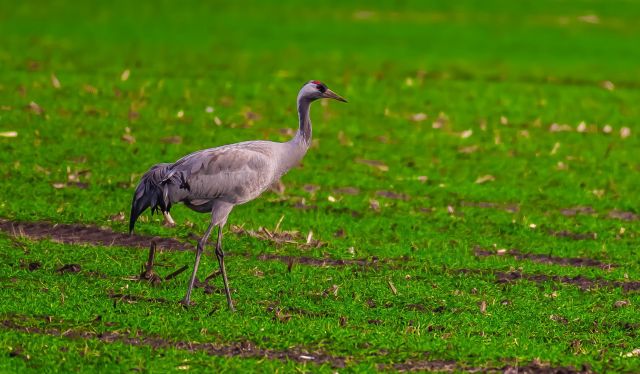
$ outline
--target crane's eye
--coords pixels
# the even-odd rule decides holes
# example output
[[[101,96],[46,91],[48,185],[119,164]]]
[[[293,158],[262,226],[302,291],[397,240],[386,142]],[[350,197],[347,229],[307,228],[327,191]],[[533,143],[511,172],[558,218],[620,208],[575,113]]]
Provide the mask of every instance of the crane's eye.
[[[317,84],[316,86],[317,90],[323,93],[325,92],[327,88],[325,88],[327,87],[321,84]]]

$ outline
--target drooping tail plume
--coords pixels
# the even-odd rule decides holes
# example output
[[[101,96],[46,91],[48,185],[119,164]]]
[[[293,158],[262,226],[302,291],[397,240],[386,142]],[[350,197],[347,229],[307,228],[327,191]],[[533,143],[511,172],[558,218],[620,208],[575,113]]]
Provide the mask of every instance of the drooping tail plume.
[[[131,234],[133,232],[137,219],[147,208],[151,207],[152,213],[159,209],[163,212],[170,210],[170,203],[165,201],[162,183],[163,178],[168,168],[172,164],[156,164],[148,172],[143,175],[136,189],[133,197],[130,216],[129,231]]]

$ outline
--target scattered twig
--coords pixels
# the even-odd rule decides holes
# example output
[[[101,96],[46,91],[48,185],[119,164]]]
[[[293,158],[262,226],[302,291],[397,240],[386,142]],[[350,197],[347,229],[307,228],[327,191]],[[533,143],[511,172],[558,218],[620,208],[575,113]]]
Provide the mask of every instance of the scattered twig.
[[[218,276],[219,275],[221,275],[221,271],[220,270],[216,270],[211,273],[204,279],[204,283],[208,283],[208,281]]]
[[[165,281],[169,280],[175,277],[185,271],[188,267],[189,266],[185,265],[184,266],[175,271],[168,275],[164,278]]]

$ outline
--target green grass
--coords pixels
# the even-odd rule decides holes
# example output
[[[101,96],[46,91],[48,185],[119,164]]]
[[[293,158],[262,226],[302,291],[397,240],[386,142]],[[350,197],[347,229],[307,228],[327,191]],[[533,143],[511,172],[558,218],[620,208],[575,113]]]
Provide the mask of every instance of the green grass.
[[[296,230],[328,243],[319,249],[280,245],[245,236],[226,233],[227,266],[238,313],[229,313],[218,283],[213,295],[195,290],[196,306],[185,311],[177,303],[185,291],[189,271],[157,287],[126,278],[139,273],[147,253],[133,248],[65,245],[49,241],[31,241],[0,234],[0,317],[33,328],[149,335],[171,340],[227,345],[247,341],[261,349],[282,352],[294,348],[346,358],[347,370],[370,371],[399,362],[454,359],[463,368],[527,364],[535,360],[555,366],[589,366],[595,371],[639,371],[639,361],[625,355],[640,346],[637,292],[624,293],[619,287],[586,290],[556,281],[497,283],[495,273],[519,270],[524,273],[599,278],[613,281],[640,280],[638,249],[639,220],[624,221],[608,216],[614,210],[639,213],[640,86],[639,5],[631,1],[533,1],[408,1],[383,4],[352,2],[237,2],[227,3],[113,2],[109,6],[80,2],[0,2],[0,132],[18,131],[18,137],[0,137],[0,217],[11,220],[93,224],[125,233],[127,223],[109,218],[128,209],[135,184],[152,163],[170,162],[194,150],[250,139],[287,140],[284,129],[296,127],[295,96],[304,81],[319,78],[350,103],[313,104],[314,144],[300,166],[284,177],[285,195],[269,193],[234,210],[228,223],[249,229],[274,228],[282,216],[282,230]],[[0,371],[184,370],[333,371],[331,366],[255,357],[221,357],[169,347],[160,348],[33,333],[0,325]],[[137,225],[138,233],[184,238],[204,232],[208,219],[181,206],[171,211],[179,226],[164,228],[156,215]],[[474,257],[475,246],[565,257],[585,257],[619,265],[611,270],[543,264],[508,256]],[[345,259],[379,257],[380,266],[311,267],[257,259],[261,253]],[[157,256],[164,274],[193,261],[191,252],[163,252]],[[576,240],[548,235],[559,230],[597,234],[596,240]],[[169,300],[113,303],[110,292]],[[517,212],[469,206],[486,202],[520,206]],[[595,213],[564,216],[560,210],[577,206],[590,206]],[[54,270],[69,262],[82,265],[80,274],[60,274]],[[53,188],[71,177],[77,176],[86,187]],[[210,253],[201,264],[201,277],[217,267]],[[377,195],[384,190],[405,194],[410,199],[396,200]],[[387,172],[356,161],[364,159],[384,162]],[[335,193],[344,186],[361,189],[357,196]],[[551,132],[553,124],[570,126],[571,131]],[[30,261],[43,264],[36,272],[24,268]],[[429,116],[423,122],[410,119],[419,112]],[[295,209],[301,200],[317,209]],[[628,307],[613,307],[619,300],[629,300]],[[384,263],[384,259],[404,257],[409,260]],[[379,212],[371,208],[372,198],[380,203]],[[292,316],[276,316],[275,306]],[[622,128],[630,129],[630,137],[621,137]],[[475,183],[487,174],[494,180]],[[179,135],[178,144],[164,139]],[[306,183],[320,188],[308,193]],[[61,87],[52,86],[52,73]],[[136,142],[122,140],[129,133]]]

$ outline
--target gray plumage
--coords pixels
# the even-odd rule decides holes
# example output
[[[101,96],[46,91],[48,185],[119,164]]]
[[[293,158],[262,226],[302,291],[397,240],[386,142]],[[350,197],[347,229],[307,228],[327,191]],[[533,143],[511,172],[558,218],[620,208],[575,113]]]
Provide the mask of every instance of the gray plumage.
[[[288,142],[250,141],[216,147],[191,153],[172,164],[164,163],[155,165],[141,178],[133,197],[130,219],[130,232],[133,232],[136,220],[143,211],[151,206],[152,213],[159,210],[167,217],[172,205],[181,202],[194,211],[211,214],[211,223],[196,248],[196,258],[193,272],[186,296],[181,302],[189,306],[191,292],[193,287],[201,254],[214,226],[218,226],[218,239],[216,245],[216,253],[223,278],[228,305],[230,309],[234,309],[228,286],[228,282],[224,265],[224,253],[221,246],[223,228],[233,207],[253,200],[279,179],[302,159],[307,151],[311,142],[312,129],[309,114],[310,103],[322,97],[347,102],[318,81],[310,81],[303,86],[297,97],[299,120],[299,128],[294,137]]]

